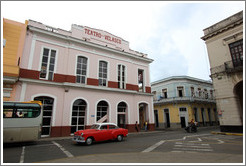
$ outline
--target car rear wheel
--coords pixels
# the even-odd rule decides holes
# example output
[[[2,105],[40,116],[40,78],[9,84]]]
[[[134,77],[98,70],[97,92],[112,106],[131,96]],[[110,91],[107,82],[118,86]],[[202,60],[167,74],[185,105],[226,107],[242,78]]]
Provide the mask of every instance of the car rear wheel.
[[[117,137],[117,141],[120,142],[123,140],[123,136],[122,135],[118,135]]]
[[[85,145],[91,145],[93,142],[93,140],[90,136],[89,138],[87,138],[85,143],[87,144]]]

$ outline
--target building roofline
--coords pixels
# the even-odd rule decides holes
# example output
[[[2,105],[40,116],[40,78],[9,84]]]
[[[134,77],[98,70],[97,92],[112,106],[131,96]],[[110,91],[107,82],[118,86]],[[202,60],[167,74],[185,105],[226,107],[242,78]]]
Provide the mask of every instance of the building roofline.
[[[112,52],[119,53],[117,54],[122,54],[129,57],[144,61],[150,63],[151,63],[155,60],[146,57],[137,55],[127,52],[116,50],[118,49],[111,48],[94,43],[82,40],[80,40],[71,36],[67,36],[59,33],[55,33],[47,31],[43,29],[30,25],[28,25],[27,28],[33,31],[34,31],[48,35],[57,37],[58,38],[64,38],[62,39],[67,40],[75,42],[89,46],[97,47],[97,48],[106,50]],[[70,32],[69,30],[68,32]]]
[[[155,81],[151,83],[151,86],[161,83],[173,80],[189,80],[193,81],[200,82],[208,84],[212,84],[212,81],[205,80],[193,77],[187,76],[173,76],[169,77]]]

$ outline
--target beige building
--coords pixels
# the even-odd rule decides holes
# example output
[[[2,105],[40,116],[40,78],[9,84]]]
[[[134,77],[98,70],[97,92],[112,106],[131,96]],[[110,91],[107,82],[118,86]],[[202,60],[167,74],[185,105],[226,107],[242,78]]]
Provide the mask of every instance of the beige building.
[[[217,107],[219,116],[220,126],[221,131],[226,132],[243,132],[243,57],[244,59],[243,50],[243,10],[203,30],[205,35],[201,38],[205,41],[207,48],[210,64],[211,77],[214,85]]]

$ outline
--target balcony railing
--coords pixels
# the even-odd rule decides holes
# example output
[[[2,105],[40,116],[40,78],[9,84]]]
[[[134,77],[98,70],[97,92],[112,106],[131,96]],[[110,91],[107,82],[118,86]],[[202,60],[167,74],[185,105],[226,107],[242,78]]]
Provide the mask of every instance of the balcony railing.
[[[186,96],[182,97],[174,97],[164,98],[160,97],[159,99],[155,99],[154,97],[154,104],[159,104],[176,103],[193,102],[202,103],[216,103],[215,99],[214,97],[200,96],[201,97],[193,96]]]
[[[228,74],[230,73],[243,71],[243,58],[239,59],[231,61],[224,62],[224,64],[213,68],[211,68],[211,76],[216,75],[214,74],[224,73],[224,72]]]

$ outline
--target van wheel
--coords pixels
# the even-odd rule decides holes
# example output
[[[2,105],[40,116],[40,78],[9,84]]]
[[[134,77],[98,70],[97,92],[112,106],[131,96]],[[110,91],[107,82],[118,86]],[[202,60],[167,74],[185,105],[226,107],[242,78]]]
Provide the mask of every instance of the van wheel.
[[[120,142],[123,140],[123,136],[122,135],[118,135],[117,137],[117,141]]]
[[[85,145],[91,145],[93,142],[93,140],[90,136],[89,138],[87,138],[85,143],[87,144]]]

